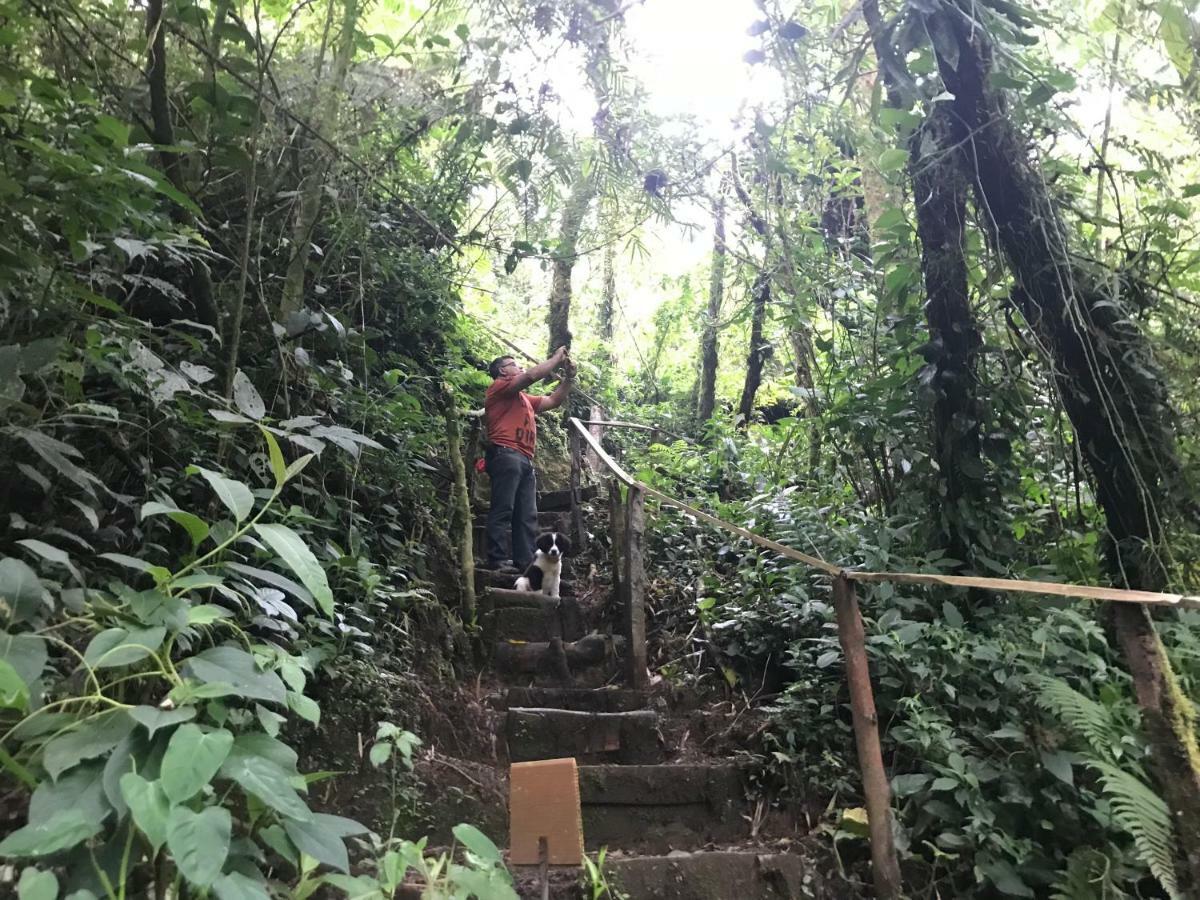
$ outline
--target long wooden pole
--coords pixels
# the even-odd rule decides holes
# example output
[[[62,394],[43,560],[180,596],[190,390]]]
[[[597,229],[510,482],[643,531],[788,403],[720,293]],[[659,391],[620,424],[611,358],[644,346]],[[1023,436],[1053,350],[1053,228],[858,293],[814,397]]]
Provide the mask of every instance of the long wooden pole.
[[[632,690],[645,690],[648,686],[648,666],[645,617],[646,580],[644,558],[645,492],[636,485],[628,488],[625,510],[626,515],[624,592],[626,600],[624,612],[625,627],[628,644],[626,651],[626,665],[627,683]]]
[[[892,831],[890,785],[884,768],[875,707],[865,646],[865,632],[853,584],[843,575],[833,579],[833,591],[839,638],[843,651],[851,703],[853,726],[867,810],[873,876],[877,896],[886,900],[899,897],[901,892],[901,878]]]
[[[1173,607],[1188,609],[1200,609],[1200,596],[1124,589],[1097,586],[969,576],[953,576],[929,573],[891,572],[870,572],[850,570],[814,557],[711,515],[637,480],[624,469],[606,452],[578,419],[572,417],[571,422],[600,459],[619,480],[628,486],[641,488],[646,494],[714,526],[742,537],[758,545],[835,577],[844,576],[852,581],[901,583],[966,588],[982,588],[988,590]]]
[[[665,429],[661,427],[621,421],[601,420],[592,418],[582,423],[587,426],[624,428],[651,432],[653,434],[662,434],[677,440],[687,441],[687,438]]]

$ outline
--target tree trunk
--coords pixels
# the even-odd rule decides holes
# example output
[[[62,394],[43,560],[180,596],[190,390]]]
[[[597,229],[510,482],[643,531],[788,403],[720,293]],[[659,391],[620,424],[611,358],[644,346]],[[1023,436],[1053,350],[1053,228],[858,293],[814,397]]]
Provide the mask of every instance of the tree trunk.
[[[148,40],[148,63],[147,74],[154,142],[166,148],[175,143],[166,79],[167,63],[165,43],[166,26],[163,20],[163,0],[148,0],[146,15],[146,32]],[[185,292],[192,301],[198,321],[215,329],[220,327],[219,316],[214,298],[211,276],[207,267],[198,259],[189,260],[189,270]],[[179,156],[174,152],[163,150],[159,155],[164,172],[173,186],[182,193],[186,193],[186,182]],[[174,203],[170,209],[173,221],[198,229],[198,223],[192,213]]]
[[[549,333],[549,353],[553,353],[560,345],[570,347],[572,338],[569,326],[572,291],[572,274],[577,255],[577,245],[582,225],[595,190],[593,175],[581,173],[573,184],[563,211],[558,241],[554,256],[550,305],[548,317]]]
[[[718,325],[723,299],[726,255],[725,232],[725,203],[724,186],[723,184],[716,206],[709,298],[701,345],[701,364],[697,416],[701,423],[712,417],[715,405],[715,385],[718,363]]]
[[[326,175],[333,159],[314,139],[309,142],[307,163],[303,164],[299,195],[291,236],[292,248],[280,301],[280,314],[284,316],[301,308],[313,233],[320,211]],[[323,82],[319,66],[313,96],[313,114],[307,125],[318,134],[336,123],[339,99],[344,89],[346,76],[353,53],[359,0],[344,0],[340,39],[335,52],[333,72],[328,82]],[[330,0],[330,18],[337,0]],[[321,59],[323,63],[324,52],[322,48]]]
[[[1067,230],[1024,143],[1010,121],[1003,98],[989,84],[992,50],[983,32],[960,19],[952,10],[932,26],[952,38],[953,59],[947,58],[944,44],[937,55],[942,79],[953,98],[956,125],[968,150],[966,164],[992,243],[1002,251],[1014,278],[1013,300],[1050,359],[1059,393],[1092,476],[1108,528],[1106,555],[1114,581],[1135,588],[1158,590],[1165,582],[1165,571],[1155,551],[1164,529],[1158,500],[1171,497],[1178,470],[1165,386],[1152,358],[1147,340],[1120,297],[1108,292],[1070,253]],[[1149,615],[1144,609],[1118,603],[1112,612],[1150,742],[1156,780],[1174,816],[1187,868],[1178,872],[1188,894],[1200,885],[1200,750],[1196,743],[1194,707],[1180,689]]]
[[[934,391],[933,444],[938,473],[931,504],[939,524],[940,542],[950,557],[968,563],[974,546],[983,537],[980,519],[984,507],[985,479],[980,430],[980,412],[975,383],[975,359],[982,340],[970,302],[965,254],[967,181],[963,173],[962,138],[948,104],[939,101],[909,140],[909,170],[912,182],[926,298],[924,310],[930,334],[925,366],[918,378]],[[863,8],[878,58],[889,63],[882,65],[890,105],[897,108],[912,106],[912,96],[899,81],[895,69],[900,64],[887,40],[876,0],[871,0]]]
[[[922,373],[934,391],[933,426],[934,453],[939,469],[932,506],[940,522],[941,542],[950,557],[967,563],[980,536],[985,490],[985,471],[981,450],[980,417],[975,378],[975,358],[982,341],[969,300],[967,263],[964,255],[967,187],[954,137],[950,113],[946,103],[937,103],[922,127],[911,137],[910,160],[926,298],[924,310],[930,334],[927,367]]]
[[[770,301],[771,287],[771,273],[764,270],[757,275],[752,290],[752,300],[753,306],[746,374],[739,406],[740,425],[744,427],[748,425],[752,416],[757,391],[761,384],[764,365],[771,354],[771,348],[764,338],[764,330],[767,307]]]

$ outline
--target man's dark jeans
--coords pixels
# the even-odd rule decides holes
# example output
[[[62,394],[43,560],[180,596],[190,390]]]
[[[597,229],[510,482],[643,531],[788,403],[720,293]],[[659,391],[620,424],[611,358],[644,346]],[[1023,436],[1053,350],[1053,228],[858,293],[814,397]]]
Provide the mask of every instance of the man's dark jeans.
[[[489,565],[495,567],[505,559],[505,537],[510,528],[512,537],[512,561],[521,570],[532,560],[537,519],[535,475],[532,461],[517,450],[493,444],[486,453],[486,467],[491,483],[491,503],[487,519],[487,560]]]

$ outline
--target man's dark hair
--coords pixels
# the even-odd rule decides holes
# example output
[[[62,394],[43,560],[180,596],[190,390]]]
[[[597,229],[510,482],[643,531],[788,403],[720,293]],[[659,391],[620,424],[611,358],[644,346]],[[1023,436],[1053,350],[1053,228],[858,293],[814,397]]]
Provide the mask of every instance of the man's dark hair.
[[[495,379],[500,377],[500,371],[505,362],[514,359],[510,356],[506,355],[498,357],[491,362],[488,367],[488,371],[490,376]]]

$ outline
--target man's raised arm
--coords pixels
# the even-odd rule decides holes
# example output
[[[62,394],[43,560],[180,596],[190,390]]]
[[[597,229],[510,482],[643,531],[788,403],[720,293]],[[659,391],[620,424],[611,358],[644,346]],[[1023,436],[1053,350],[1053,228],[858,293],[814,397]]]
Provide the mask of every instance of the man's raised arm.
[[[539,414],[559,407],[564,403],[569,396],[573,387],[576,370],[574,363],[567,357],[563,379],[549,396],[544,398],[537,411]]]
[[[566,353],[566,347],[559,347],[548,359],[516,375],[512,380],[499,394],[504,395],[512,394],[523,390],[533,384],[548,377],[561,362]]]

